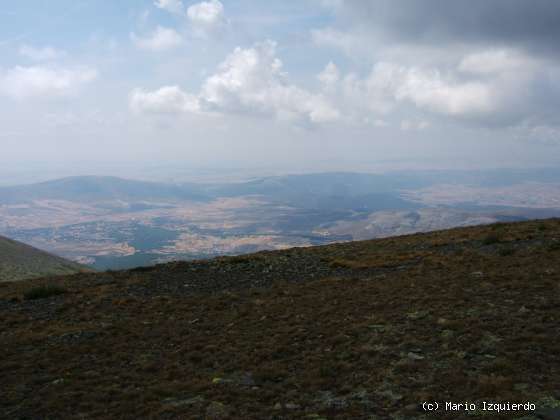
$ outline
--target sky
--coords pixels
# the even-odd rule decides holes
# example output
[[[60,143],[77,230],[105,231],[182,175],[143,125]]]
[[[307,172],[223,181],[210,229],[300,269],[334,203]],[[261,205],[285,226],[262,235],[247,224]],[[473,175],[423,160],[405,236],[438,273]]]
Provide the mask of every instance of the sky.
[[[461,2],[442,0],[289,0],[278,2],[247,0],[226,1],[148,0],[17,0],[0,4],[0,165],[32,172],[39,163],[89,172],[104,165],[162,164],[198,168],[272,168],[287,171],[393,168],[521,167],[557,165],[560,155],[560,3],[556,0],[472,0]]]

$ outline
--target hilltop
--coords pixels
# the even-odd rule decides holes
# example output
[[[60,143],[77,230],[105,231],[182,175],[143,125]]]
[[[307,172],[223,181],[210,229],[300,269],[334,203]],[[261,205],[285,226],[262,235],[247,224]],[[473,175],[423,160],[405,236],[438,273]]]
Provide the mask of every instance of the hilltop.
[[[93,271],[84,266],[50,254],[25,244],[0,236],[0,282],[16,281],[45,276],[69,274],[80,272]]]
[[[535,412],[439,412],[441,418],[451,419],[493,414],[493,418],[557,419],[560,405],[560,344],[557,339],[560,301],[560,220],[479,226],[381,239],[259,253],[204,261],[178,262],[131,270],[47,278],[0,284],[0,370],[8,380],[0,384],[0,418],[53,418],[276,419],[406,419],[434,417],[422,410],[422,402],[476,403],[480,409],[483,402],[535,403]]]
[[[186,184],[181,186],[170,184],[131,180],[108,176],[74,176],[32,184],[0,187],[0,203],[26,203],[35,200],[67,200],[85,203],[98,201],[121,200],[144,200],[153,199],[157,200],[168,199],[201,199],[205,197],[193,184]]]

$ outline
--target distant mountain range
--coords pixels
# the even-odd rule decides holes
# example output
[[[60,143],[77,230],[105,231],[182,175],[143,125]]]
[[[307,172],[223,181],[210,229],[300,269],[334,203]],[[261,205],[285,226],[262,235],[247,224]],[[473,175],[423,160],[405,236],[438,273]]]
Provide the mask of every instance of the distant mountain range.
[[[425,184],[416,182],[413,178],[404,176],[397,179],[389,176],[373,174],[339,173],[293,175],[264,178],[240,183],[210,184],[170,184],[130,180],[114,177],[91,176],[69,177],[35,184],[6,187],[0,187],[0,204],[27,203],[36,200],[61,200],[84,203],[120,200],[131,202],[155,201],[159,200],[172,201],[208,201],[216,198],[258,195],[272,202],[295,206],[301,208],[328,208],[332,210],[348,209],[376,211],[395,208],[406,209],[417,207],[412,203],[399,198],[394,192],[400,188],[420,187]]]
[[[384,174],[337,172],[288,175],[264,177],[241,182],[221,183],[167,183],[140,181],[107,176],[80,176],[63,178],[34,184],[0,187],[0,204],[18,203],[44,199],[82,202],[103,201],[119,199],[131,201],[154,200],[207,200],[219,197],[227,197],[251,195],[259,195],[278,202],[296,203],[300,206],[315,208],[325,205],[345,206],[350,205],[379,207],[379,201],[389,197],[395,199],[395,193],[404,190],[416,190],[438,184],[450,184],[489,188],[509,186],[527,182],[546,183],[560,183],[560,169],[552,168],[540,169],[503,169],[479,171],[455,171],[447,170],[396,172]]]
[[[192,184],[177,185],[124,179],[115,177],[89,176],[78,176],[65,178],[33,184],[7,187],[0,187],[0,203],[5,204],[28,202],[34,200],[62,200],[80,202],[94,202],[114,200],[142,201],[147,200],[182,200],[189,199],[200,200],[207,197],[198,185]]]
[[[469,171],[421,171],[378,174],[341,172],[270,176],[234,182],[180,183],[160,183],[101,176],[78,176],[33,184],[0,188],[0,234],[100,270],[149,265],[165,261],[207,258],[218,255],[233,255],[262,250],[326,244],[335,242],[391,236],[422,231],[502,221],[524,220],[560,216],[560,170],[553,168],[540,169]]]
[[[25,244],[0,236],[0,282],[24,280],[37,277],[68,274],[93,271],[93,270],[87,267],[50,254]]]

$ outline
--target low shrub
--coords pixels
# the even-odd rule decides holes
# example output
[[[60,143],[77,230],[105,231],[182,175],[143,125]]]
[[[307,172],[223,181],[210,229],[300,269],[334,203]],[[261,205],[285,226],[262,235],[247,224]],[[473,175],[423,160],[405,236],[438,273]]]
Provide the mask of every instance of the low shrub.
[[[515,253],[515,249],[510,247],[506,248],[504,248],[499,251],[499,255],[502,256],[510,256],[514,254]]]
[[[548,250],[551,251],[559,251],[560,249],[560,242],[554,242],[548,246]]]
[[[64,288],[59,286],[53,285],[47,285],[35,287],[30,289],[24,293],[24,300],[30,300],[41,299],[63,294],[67,292]]]
[[[496,235],[490,234],[483,239],[482,242],[485,245],[489,245],[499,243],[500,241],[499,237]]]

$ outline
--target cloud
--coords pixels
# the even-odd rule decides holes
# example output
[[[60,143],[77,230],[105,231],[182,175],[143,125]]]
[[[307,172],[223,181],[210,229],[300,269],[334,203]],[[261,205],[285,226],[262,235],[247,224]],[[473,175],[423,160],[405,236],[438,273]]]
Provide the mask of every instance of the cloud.
[[[539,125],[529,126],[525,125],[518,128],[522,138],[528,138],[532,141],[538,142],[546,144],[556,145],[560,144],[560,125]]]
[[[389,63],[379,63],[374,68],[367,83],[369,90],[387,92],[397,101],[408,101],[420,108],[425,108],[433,112],[456,116],[488,112],[493,110],[495,106],[493,102],[493,90],[487,85],[478,81],[471,81],[465,82],[446,80],[437,69],[427,70],[413,67],[408,68]]]
[[[154,3],[155,7],[177,15],[182,15],[184,12],[184,6],[181,0],[156,0]]]
[[[200,37],[207,37],[219,31],[225,27],[227,23],[223,4],[218,0],[212,0],[208,1],[205,1],[191,5],[187,10],[187,16],[193,27],[194,35]]]
[[[202,86],[201,99],[207,108],[224,112],[242,112],[251,114],[270,115],[282,120],[296,120],[316,123],[338,119],[339,112],[320,94],[314,94],[286,82],[287,75],[282,72],[282,63],[276,56],[276,43],[268,41],[246,49],[238,47],[221,63],[216,73],[208,78]]]
[[[416,118],[423,119],[426,113],[473,126],[509,127],[527,122],[536,126],[557,126],[560,118],[551,111],[560,105],[560,61],[558,54],[560,31],[560,2],[552,0],[537,0],[530,2],[519,0],[475,0],[468,2],[451,2],[443,0],[428,0],[421,2],[412,2],[405,7],[391,0],[355,0],[351,1],[336,1],[325,6],[335,15],[328,27],[314,29],[309,32],[314,45],[337,49],[349,57],[352,63],[371,64],[372,72],[364,75],[349,73],[329,88],[338,95],[336,103],[356,120],[367,119],[366,113],[395,114],[400,120],[412,118],[406,113],[417,112]]]
[[[387,124],[379,124],[386,116],[414,110],[422,114],[430,113],[436,115],[452,118],[469,119],[482,117],[491,112],[498,106],[493,97],[494,91],[491,85],[476,81],[467,81],[455,80],[451,77],[445,77],[436,69],[406,66],[390,62],[379,62],[372,66],[371,71],[363,78],[352,72],[343,76],[335,64],[330,62],[318,76],[322,83],[324,92],[330,103],[334,103],[343,111],[341,119],[357,124],[364,124],[381,127]],[[406,123],[407,128],[413,128],[413,123]],[[428,126],[414,127],[422,129]]]
[[[277,119],[307,124],[321,123],[342,120],[379,126],[380,116],[389,114],[400,107],[414,107],[422,111],[445,116],[461,118],[473,118],[493,112],[499,105],[495,98],[496,93],[491,84],[480,81],[464,81],[445,76],[436,69],[403,66],[396,63],[380,62],[374,65],[368,75],[362,79],[352,72],[344,76],[332,61],[316,76],[321,83],[321,90],[314,92],[289,83],[281,61],[276,55],[276,43],[268,41],[249,48],[235,48],[218,67],[216,72],[205,80],[198,94],[185,93],[177,86],[162,88],[154,92],[136,90],[131,97],[131,108],[137,111],[156,112],[213,112],[225,114],[241,114],[270,117]]]
[[[131,33],[130,36],[131,40],[133,41],[137,48],[154,51],[163,51],[175,48],[182,44],[183,40],[180,34],[173,29],[160,26],[158,26],[148,37],[138,37],[135,33]]]
[[[531,46],[539,49],[546,48],[557,50],[559,46],[557,41],[560,37],[560,2],[553,0],[535,0],[530,2],[523,0],[473,0],[466,2],[457,2],[441,0],[426,0],[421,2],[413,1],[405,7],[393,0],[354,0],[344,2],[336,9],[339,16],[351,20],[353,24],[366,26],[379,37],[396,41],[418,43],[464,43],[509,44],[514,43],[525,46]]]
[[[137,90],[132,93],[130,105],[133,110],[153,112],[195,112],[200,110],[224,114],[242,114],[274,118],[303,124],[320,123],[337,120],[340,115],[339,111],[332,105],[322,93],[313,93],[294,85],[288,83],[286,74],[282,72],[282,63],[276,56],[276,43],[268,41],[246,49],[238,47],[219,65],[217,71],[205,80],[198,95],[192,95],[184,92],[176,86],[163,88],[153,92]]]
[[[363,41],[364,41],[363,37],[359,34],[353,32],[338,30],[331,27],[319,29],[314,29],[310,31],[312,41],[314,45],[322,47],[332,47],[340,50],[349,55],[357,54],[361,54],[364,47]]]
[[[420,130],[432,125],[434,119],[456,120],[469,124],[488,126],[512,126],[529,119],[535,124],[546,125],[548,120],[559,119],[549,111],[555,108],[555,102],[544,101],[540,95],[535,94],[535,82],[543,84],[541,88],[554,97],[560,97],[560,83],[553,85],[549,80],[556,80],[560,70],[546,76],[541,73],[541,66],[532,58],[516,50],[504,49],[483,49],[458,57],[455,63],[442,70],[436,66],[422,65],[406,65],[398,62],[378,61],[364,77],[352,72],[343,75],[335,63],[329,62],[317,76],[321,88],[315,91],[290,83],[276,52],[276,43],[269,41],[248,48],[236,47],[203,83],[197,93],[187,93],[177,86],[165,87],[155,91],[137,90],[131,95],[130,107],[136,112],[183,113],[187,112],[249,115],[288,121],[304,125],[336,121],[378,127],[387,125],[387,119],[404,122],[400,127],[406,130]]]
[[[420,131],[425,129],[429,127],[430,123],[426,121],[422,120],[416,121],[406,120],[402,120],[400,125],[400,129],[403,131]]]
[[[85,67],[81,68],[64,68],[33,66],[29,67],[17,66],[5,71],[0,71],[0,94],[1,94],[17,99],[22,99],[34,97],[42,97],[63,96],[71,94],[76,92],[78,88],[96,79],[97,75],[97,70]]]
[[[317,77],[319,81],[327,87],[328,87],[339,81],[340,77],[340,73],[338,68],[331,60],[327,65],[322,72],[319,73]]]
[[[472,53],[463,58],[459,65],[459,71],[481,75],[491,75],[502,74],[507,72],[530,71],[534,70],[538,64],[536,60],[516,50],[501,48],[503,49],[491,49]]]
[[[344,0],[318,0],[319,4],[323,7],[329,10],[335,11],[342,7],[344,4]]]
[[[28,45],[24,45],[20,47],[19,52],[20,55],[32,60],[37,61],[50,61],[65,57],[66,53],[65,51],[56,49],[50,46],[48,46],[41,48],[36,48]]]
[[[165,114],[172,114],[188,112],[196,112],[200,110],[198,99],[194,96],[184,92],[177,86],[165,86],[151,92],[140,89],[136,89],[132,91],[129,99],[130,109],[139,114],[143,112]]]

